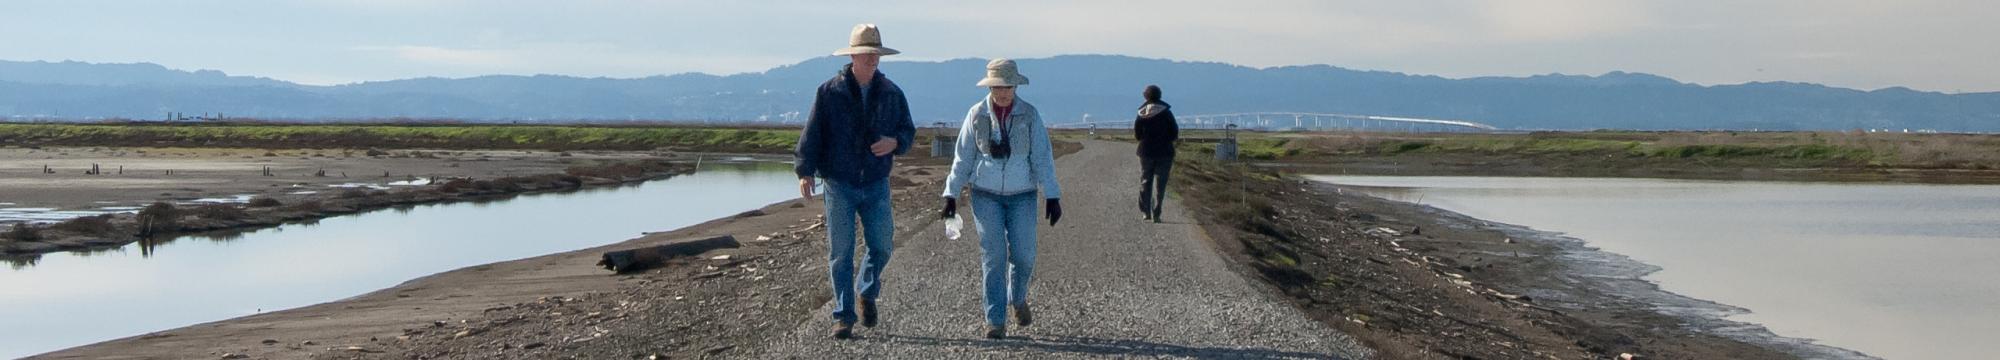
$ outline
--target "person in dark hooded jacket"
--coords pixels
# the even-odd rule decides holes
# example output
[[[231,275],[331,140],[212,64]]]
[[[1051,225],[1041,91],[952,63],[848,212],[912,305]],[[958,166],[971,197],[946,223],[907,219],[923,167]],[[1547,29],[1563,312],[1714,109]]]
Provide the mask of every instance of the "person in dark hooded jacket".
[[[1166,190],[1166,184],[1174,162],[1179,131],[1178,126],[1170,105],[1161,100],[1161,89],[1156,85],[1147,85],[1142,94],[1146,102],[1139,108],[1137,118],[1134,124],[1134,133],[1139,143],[1137,153],[1141,160],[1142,179],[1139,205],[1145,219],[1159,223]]]

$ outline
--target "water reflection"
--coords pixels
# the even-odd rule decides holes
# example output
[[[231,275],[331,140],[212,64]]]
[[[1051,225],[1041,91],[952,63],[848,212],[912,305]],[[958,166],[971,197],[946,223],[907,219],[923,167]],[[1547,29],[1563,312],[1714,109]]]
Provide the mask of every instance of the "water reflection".
[[[6,262],[12,270],[19,270],[36,265],[39,262],[41,255],[21,255],[19,256],[8,256],[0,257],[0,262]]]
[[[632,238],[643,232],[668,230],[745,211],[795,196],[796,179],[785,164],[709,162],[700,173],[641,184],[570,192],[533,194],[476,202],[409,206],[252,231],[198,235],[96,251],[51,254],[30,258],[6,259],[12,270],[0,271],[0,341],[0,358],[12,358],[146,332],[338,299],[394,285],[405,280],[455,268],[602,245]]]
[[[1365,192],[1388,198],[1417,202],[1488,220],[1565,233],[1601,249],[1664,268],[1646,277],[1671,292],[1742,307],[1753,312],[1729,318],[1764,325],[1780,335],[1810,339],[1891,359],[1985,358],[1976,345],[1999,337],[2000,279],[1982,275],[2000,273],[2000,206],[2000,185],[1854,184],[1698,181],[1639,179],[1327,176],[1317,179],[1340,184],[1371,186]]]

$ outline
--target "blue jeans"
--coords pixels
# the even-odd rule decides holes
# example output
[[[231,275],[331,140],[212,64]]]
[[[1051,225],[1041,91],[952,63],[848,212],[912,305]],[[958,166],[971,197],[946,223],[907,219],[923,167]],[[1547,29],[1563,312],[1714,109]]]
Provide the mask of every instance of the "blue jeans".
[[[826,211],[825,221],[830,245],[829,270],[834,293],[834,305],[833,317],[838,321],[851,324],[857,321],[854,261],[857,220],[861,227],[866,246],[859,275],[860,297],[874,302],[880,292],[880,275],[890,258],[893,247],[892,239],[894,230],[888,180],[877,180],[859,186],[830,179],[826,181],[825,205]]]
[[[1038,193],[1033,191],[1012,195],[997,195],[975,190],[970,202],[976,219],[976,230],[980,234],[981,262],[984,285],[984,312],[990,325],[1001,326],[1006,325],[1007,305],[1026,305],[1029,282],[1032,276],[1036,250],[1036,230],[1039,210],[1037,206]]]

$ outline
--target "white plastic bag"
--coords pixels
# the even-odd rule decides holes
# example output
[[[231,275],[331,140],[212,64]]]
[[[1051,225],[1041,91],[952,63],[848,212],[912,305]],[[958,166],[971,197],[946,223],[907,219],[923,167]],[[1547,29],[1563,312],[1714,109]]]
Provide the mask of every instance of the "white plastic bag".
[[[963,220],[958,214],[954,214],[945,224],[945,235],[949,240],[958,240],[962,234]]]

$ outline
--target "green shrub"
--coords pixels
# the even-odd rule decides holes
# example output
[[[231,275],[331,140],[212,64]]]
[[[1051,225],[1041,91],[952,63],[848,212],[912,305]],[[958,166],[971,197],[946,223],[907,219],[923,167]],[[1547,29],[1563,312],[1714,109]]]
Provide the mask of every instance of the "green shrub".
[[[1390,143],[1384,147],[1384,151],[1391,154],[1400,154],[1410,152],[1423,150],[1433,145],[1429,142],[1417,141]]]

